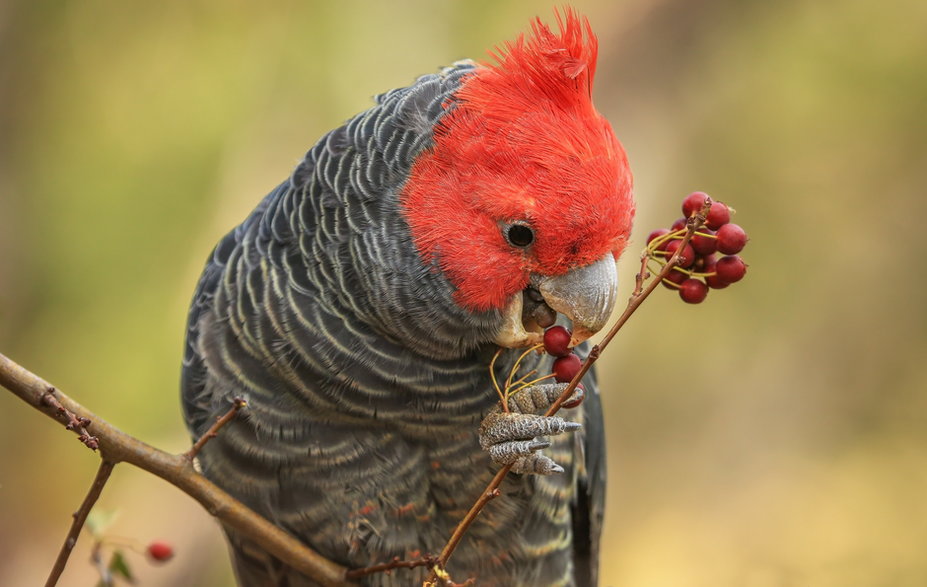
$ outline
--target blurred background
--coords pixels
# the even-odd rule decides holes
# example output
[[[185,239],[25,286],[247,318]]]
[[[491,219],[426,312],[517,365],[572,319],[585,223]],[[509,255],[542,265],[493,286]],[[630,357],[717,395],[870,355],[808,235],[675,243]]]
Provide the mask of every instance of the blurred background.
[[[691,307],[661,287],[600,361],[609,429],[609,484],[603,567],[605,587],[927,585],[927,315],[923,223],[927,213],[927,2],[670,0],[575,1],[599,33],[600,51],[595,98],[630,153],[639,205],[634,244],[623,260],[624,297],[631,289],[637,256],[648,232],[678,218],[681,198],[696,188],[734,205],[752,240],[744,254],[751,267],[746,280]],[[320,135],[371,104],[372,96],[463,57],[484,58],[486,50],[524,30],[536,14],[552,22],[552,4],[526,1],[154,2],[7,0],[0,2],[0,350],[131,434],[177,453],[189,446],[179,412],[177,387],[186,307],[211,246],[283,178]],[[99,460],[68,433],[6,392],[0,393],[0,586],[42,585]],[[128,555],[143,586],[230,585],[222,537],[210,517],[180,491],[127,465],[117,468],[97,507],[119,514],[107,533],[145,543],[157,537],[174,543],[178,556],[162,567]],[[79,542],[61,585],[94,585],[87,535]]]

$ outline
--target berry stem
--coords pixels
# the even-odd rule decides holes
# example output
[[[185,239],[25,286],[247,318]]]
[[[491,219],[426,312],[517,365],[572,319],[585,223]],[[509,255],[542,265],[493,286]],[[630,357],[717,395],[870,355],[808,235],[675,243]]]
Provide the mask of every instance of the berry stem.
[[[661,252],[656,250],[665,243],[671,240],[682,238],[686,231],[685,229],[678,229],[680,230],[673,231],[654,239],[649,243],[647,249],[654,252]]]
[[[519,386],[524,383],[527,378],[537,373],[537,369],[532,369],[527,373],[517,379],[510,384],[506,391],[506,395],[510,396],[513,392],[511,388],[518,385]]]
[[[530,347],[522,353],[516,361],[511,369],[506,381],[505,387],[506,395],[507,397],[509,394],[509,390],[513,382],[513,378],[517,372],[523,360],[530,354],[539,349],[544,347],[541,343]]]
[[[535,385],[540,382],[551,378],[555,377],[555,373],[550,373],[523,384],[511,391],[509,395],[516,393],[522,389]],[[537,371],[532,371],[533,374]]]
[[[188,460],[192,462],[208,441],[217,436],[219,430],[234,418],[240,410],[246,406],[247,402],[241,398],[237,397],[232,400],[232,405],[227,412],[217,419],[213,424],[196,442],[183,456]]]
[[[426,556],[419,559],[405,561],[396,556],[391,562],[377,564],[367,567],[349,570],[345,575],[348,580],[358,579],[371,574],[377,573],[388,572],[394,569],[405,568],[411,569],[422,566],[434,566],[436,559],[432,556]]]
[[[504,411],[508,412],[506,397],[499,385],[495,375],[495,364],[499,356],[500,356],[504,349],[500,347],[495,352],[489,366],[489,371],[494,388],[502,403]]]

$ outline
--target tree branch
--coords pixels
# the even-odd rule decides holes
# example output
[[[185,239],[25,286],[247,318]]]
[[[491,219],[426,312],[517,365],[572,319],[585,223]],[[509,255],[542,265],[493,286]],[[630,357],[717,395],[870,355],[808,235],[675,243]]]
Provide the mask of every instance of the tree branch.
[[[81,530],[91,510],[98,499],[113,469],[115,464],[103,458],[100,463],[96,476],[80,507],[73,515],[74,519],[50,574],[46,582],[46,587],[54,587],[62,573],[79,536]]]
[[[349,570],[345,575],[351,579],[360,578],[367,575],[383,572],[388,573],[394,569],[405,568],[410,569],[425,566],[430,567],[435,564],[436,557],[430,556],[426,556],[419,559],[405,561],[396,556],[392,561],[367,567]]]
[[[84,428],[90,428],[98,442],[101,458],[112,465],[122,462],[127,462],[159,477],[196,499],[207,511],[228,527],[259,542],[265,549],[286,564],[327,587],[345,587],[353,584],[345,579],[347,569],[327,559],[304,545],[294,537],[259,515],[209,481],[195,470],[192,462],[183,455],[174,455],[153,447],[121,431],[57,390],[45,381],[0,353],[0,384],[25,402],[79,434],[88,433]],[[51,390],[56,403],[45,400]],[[72,423],[75,418],[79,425],[76,429]]]
[[[236,397],[232,401],[232,405],[226,413],[217,419],[215,423],[205,432],[183,456],[189,461],[193,461],[208,441],[217,436],[219,430],[234,418],[241,409],[247,405],[244,399]]]

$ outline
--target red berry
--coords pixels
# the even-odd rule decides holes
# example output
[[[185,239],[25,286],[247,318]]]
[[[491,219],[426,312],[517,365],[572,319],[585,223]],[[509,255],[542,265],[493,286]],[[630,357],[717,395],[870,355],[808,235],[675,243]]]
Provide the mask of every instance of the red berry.
[[[571,354],[570,344],[572,337],[571,332],[563,326],[557,325],[549,328],[544,332],[543,341],[545,351],[552,356],[561,357]]]
[[[690,269],[690,271],[698,273],[707,273],[706,267],[710,263],[713,268],[716,259],[714,253],[707,255],[703,256],[701,255],[697,255],[696,261]]]
[[[147,550],[149,557],[155,561],[161,562],[165,562],[173,557],[173,549],[171,545],[162,541],[154,541],[148,545]]]
[[[694,213],[700,210],[706,199],[710,199],[706,193],[697,191],[690,194],[683,200],[682,207],[682,213],[687,218],[691,217]]]
[[[746,244],[747,240],[747,235],[743,229],[737,224],[729,223],[720,227],[717,232],[717,249],[722,253],[730,255],[740,252]]]
[[[572,380],[574,376],[578,373],[581,367],[581,361],[575,353],[557,358],[552,365],[552,372],[555,376],[556,382],[568,382]]]
[[[678,230],[686,228],[686,224],[687,220],[686,218],[679,218],[672,224],[670,229],[672,233]]]
[[[708,286],[713,289],[722,289],[731,284],[719,278],[716,273],[716,260],[713,255],[706,258],[701,272],[712,274],[705,277],[705,280]]]
[[[710,275],[705,278],[707,285],[712,289],[723,289],[729,286],[731,284],[722,280],[716,275]]]
[[[709,255],[715,252],[718,246],[717,239],[711,237],[716,233],[708,228],[702,227],[698,231],[691,239],[690,242],[695,252],[699,255]],[[704,235],[713,235],[711,236],[702,236]]]
[[[682,283],[679,290],[679,294],[682,300],[688,303],[695,304],[702,302],[707,297],[708,287],[702,280],[694,278],[689,278]]]
[[[687,244],[680,254],[677,265],[680,267],[686,268],[692,265],[695,260],[695,252],[691,245]],[[665,250],[668,253],[665,259],[669,260],[678,248],[682,241],[679,239],[674,239],[667,243]]]
[[[674,268],[673,270],[669,272],[662,282],[664,286],[670,289],[678,289],[678,286],[690,276],[688,274]]]
[[[740,257],[736,255],[732,255],[723,257],[717,261],[715,268],[718,278],[728,283],[733,283],[738,281],[744,277],[747,268],[746,265]]]
[[[583,401],[585,397],[585,389],[582,383],[579,383],[576,388],[571,398],[561,404],[561,407],[565,409],[571,409],[576,407],[580,405]]]
[[[652,231],[648,236],[646,243],[649,244],[654,240],[670,232],[669,229],[664,228],[660,228]]]
[[[713,230],[718,230],[723,225],[730,221],[730,211],[728,207],[721,202],[713,202],[706,218],[706,226]]]

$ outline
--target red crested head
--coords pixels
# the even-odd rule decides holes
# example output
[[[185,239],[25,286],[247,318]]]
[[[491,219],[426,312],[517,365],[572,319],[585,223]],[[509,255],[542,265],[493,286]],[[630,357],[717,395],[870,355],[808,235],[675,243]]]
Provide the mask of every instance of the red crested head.
[[[434,147],[419,156],[403,189],[402,204],[417,248],[426,261],[435,260],[456,288],[455,300],[473,312],[503,307],[509,298],[528,286],[531,274],[554,276],[593,263],[609,253],[617,257],[626,246],[633,218],[632,179],[625,153],[608,122],[594,109],[591,96],[598,44],[587,20],[569,9],[562,15],[558,13],[559,35],[537,19],[528,38],[523,35],[492,54],[496,64],[479,64],[445,106],[449,111],[434,130]]]

